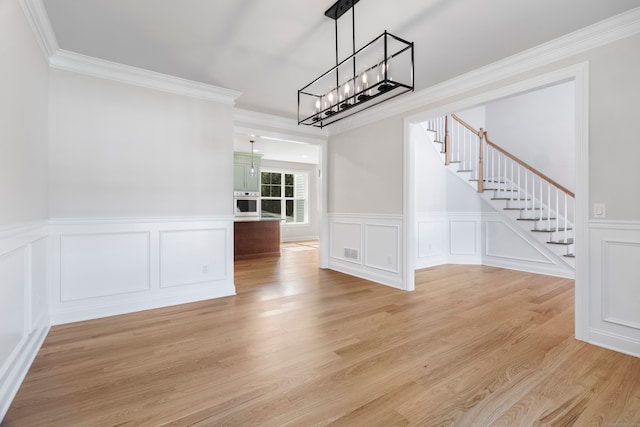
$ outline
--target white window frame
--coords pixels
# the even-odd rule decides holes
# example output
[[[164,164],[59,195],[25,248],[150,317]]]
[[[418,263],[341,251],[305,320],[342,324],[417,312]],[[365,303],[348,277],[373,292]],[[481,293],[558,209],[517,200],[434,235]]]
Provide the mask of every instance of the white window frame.
[[[309,225],[309,172],[304,170],[279,169],[275,168],[266,168],[262,167],[261,173],[276,173],[281,174],[281,187],[282,185],[281,197],[262,197],[262,182],[260,182],[260,190],[261,200],[281,200],[281,218],[282,224],[288,226],[305,225]],[[305,205],[304,212],[304,222],[286,222],[286,200],[294,200],[294,212],[295,210],[295,200],[303,200]],[[290,174],[294,175],[294,197],[284,197],[285,178],[284,174]],[[296,191],[295,175],[304,175],[305,179],[304,198],[295,197]]]

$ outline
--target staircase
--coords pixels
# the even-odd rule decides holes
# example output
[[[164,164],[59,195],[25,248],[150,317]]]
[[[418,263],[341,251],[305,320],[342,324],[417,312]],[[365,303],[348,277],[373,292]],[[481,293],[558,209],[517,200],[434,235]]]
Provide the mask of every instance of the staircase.
[[[517,227],[531,233],[536,240],[545,245],[565,264],[575,269],[575,247],[573,225],[575,221],[575,197],[574,193],[500,147],[489,139],[488,133],[482,129],[475,129],[454,114],[428,120],[424,126],[425,130],[430,134],[447,168],[474,188],[482,199]]]

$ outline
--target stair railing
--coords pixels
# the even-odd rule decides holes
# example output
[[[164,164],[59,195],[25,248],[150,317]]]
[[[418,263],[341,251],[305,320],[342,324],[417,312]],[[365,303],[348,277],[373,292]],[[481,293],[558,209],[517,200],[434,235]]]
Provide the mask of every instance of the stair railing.
[[[536,231],[543,231],[538,228],[544,223],[545,231],[554,232],[569,231],[575,222],[575,194],[571,191],[533,167],[497,145],[490,139],[487,132],[481,128],[477,130],[456,115],[452,113],[453,123],[449,145],[445,143],[445,159],[449,157],[452,163],[460,163],[459,170],[470,172],[472,181],[477,181],[477,191],[481,193],[486,189],[494,190],[510,202],[510,209],[521,210],[520,218],[526,220],[535,220]],[[572,242],[566,232],[561,234],[563,243],[568,244]]]

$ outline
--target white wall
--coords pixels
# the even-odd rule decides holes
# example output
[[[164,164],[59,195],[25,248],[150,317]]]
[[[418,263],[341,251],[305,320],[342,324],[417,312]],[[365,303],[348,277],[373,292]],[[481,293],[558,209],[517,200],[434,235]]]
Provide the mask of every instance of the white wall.
[[[320,200],[318,176],[318,165],[305,163],[276,161],[274,160],[262,159],[261,164],[262,170],[288,171],[299,172],[307,172],[308,176],[308,218],[309,220],[307,224],[281,223],[281,241],[285,242],[289,241],[312,240],[318,239],[320,232]]]
[[[0,4],[0,55],[2,62],[0,69],[0,416],[1,420],[48,331],[49,323],[46,302],[47,236],[46,220],[47,216],[47,81],[48,65],[36,41],[17,0],[3,0]]]
[[[329,181],[329,204],[328,208],[330,213],[397,214],[402,213],[403,189],[402,167],[403,161],[403,122],[401,117],[393,117],[354,130],[331,136],[328,145]]]
[[[486,104],[486,129],[491,140],[498,145],[571,190],[575,192],[575,91],[574,82],[567,82]]]
[[[233,163],[233,131],[232,106],[111,81],[70,72],[52,69],[50,84],[50,214],[52,218],[120,217],[155,217],[232,215]]]
[[[47,168],[47,78],[48,66],[24,17],[17,0],[5,0],[0,5],[0,54],[3,59],[0,69],[0,200],[2,201],[0,211],[0,226],[10,224],[41,220],[47,217]]]

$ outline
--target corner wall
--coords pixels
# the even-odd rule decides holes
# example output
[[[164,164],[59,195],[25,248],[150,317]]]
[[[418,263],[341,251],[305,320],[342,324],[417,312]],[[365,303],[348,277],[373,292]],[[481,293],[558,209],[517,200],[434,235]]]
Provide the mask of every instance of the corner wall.
[[[0,56],[3,60],[0,70],[0,421],[5,414],[49,328],[49,321],[46,301],[47,261],[47,99],[48,65],[17,0],[0,1]]]

